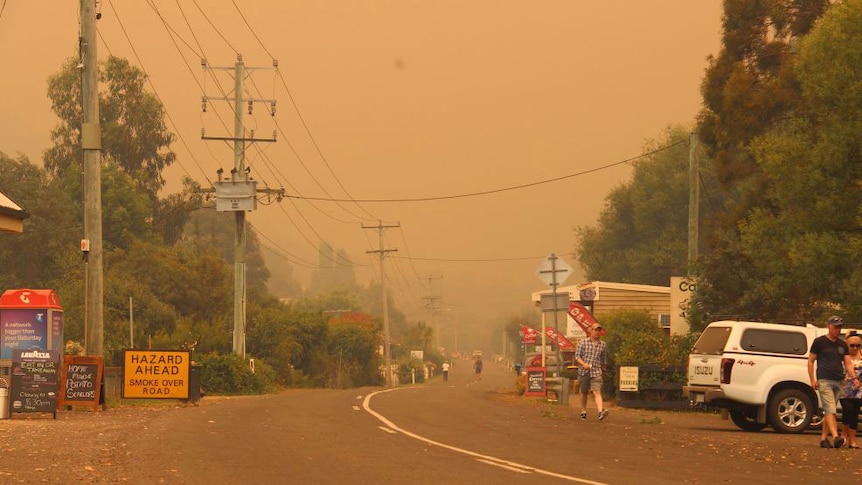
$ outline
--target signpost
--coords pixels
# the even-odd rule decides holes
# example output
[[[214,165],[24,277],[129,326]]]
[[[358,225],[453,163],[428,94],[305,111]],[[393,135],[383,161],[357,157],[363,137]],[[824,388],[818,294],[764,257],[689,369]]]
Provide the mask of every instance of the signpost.
[[[636,366],[619,366],[619,391],[637,392],[639,383],[639,368]]]
[[[49,350],[25,350],[15,349],[13,353],[13,359],[11,381],[11,394],[10,399],[12,412],[34,412],[53,413],[55,420],[57,409],[59,353]]]
[[[125,350],[124,356],[122,398],[189,399],[190,351],[148,350]]]
[[[546,375],[546,371],[544,367],[528,367],[526,370],[526,379],[525,383],[526,385],[524,395],[527,396],[542,396],[546,395],[545,379]]]
[[[94,412],[98,409],[100,399],[103,368],[103,360],[101,356],[78,356],[68,355],[63,357],[63,364],[61,370],[61,390],[59,398],[60,407],[77,405],[92,406]]]
[[[551,308],[546,309],[545,298],[542,299],[542,328],[545,328],[545,313],[552,310],[554,317],[554,330],[558,333],[558,312],[568,310],[569,306],[569,297],[566,293],[563,306],[558,299],[557,287],[561,284],[569,277],[573,270],[564,260],[552,253],[551,252],[542,262],[536,270],[537,276],[552,289],[551,299],[554,301],[548,305]],[[545,366],[545,356],[546,332],[542,332],[542,365]],[[561,362],[559,351],[557,347],[557,362]]]

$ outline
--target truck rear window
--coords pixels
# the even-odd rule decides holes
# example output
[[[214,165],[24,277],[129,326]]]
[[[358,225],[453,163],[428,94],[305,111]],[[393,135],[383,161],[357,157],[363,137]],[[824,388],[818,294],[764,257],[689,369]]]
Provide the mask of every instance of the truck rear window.
[[[731,327],[725,327],[717,326],[715,327],[707,327],[695,344],[691,353],[704,355],[721,355],[731,332]]]
[[[808,349],[806,336],[800,332],[795,332],[759,329],[748,329],[742,334],[741,341],[742,348],[748,351],[786,354],[791,355],[804,355],[808,353]]]

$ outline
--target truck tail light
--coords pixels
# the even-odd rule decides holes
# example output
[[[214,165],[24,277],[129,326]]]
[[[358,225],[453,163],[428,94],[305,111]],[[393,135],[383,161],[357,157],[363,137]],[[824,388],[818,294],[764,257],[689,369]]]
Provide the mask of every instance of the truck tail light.
[[[731,376],[735,359],[731,358],[722,358],[720,368],[720,384],[729,384],[731,381]]]

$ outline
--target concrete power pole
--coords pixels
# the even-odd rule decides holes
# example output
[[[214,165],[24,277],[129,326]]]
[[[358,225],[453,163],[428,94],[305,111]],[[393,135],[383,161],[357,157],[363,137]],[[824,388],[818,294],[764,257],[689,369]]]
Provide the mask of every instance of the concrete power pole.
[[[230,137],[207,137],[202,130],[202,140],[220,140],[233,143],[234,165],[229,179],[223,180],[220,171],[215,190],[218,211],[234,212],[235,226],[234,253],[234,304],[233,353],[245,357],[246,347],[246,246],[247,242],[246,227],[246,212],[256,209],[256,182],[249,177],[250,170],[245,164],[246,143],[263,142],[275,142],[275,132],[271,138],[255,138],[253,130],[247,137],[243,122],[243,113],[247,106],[250,115],[255,102],[268,102],[272,105],[271,116],[275,115],[275,101],[270,99],[243,98],[244,80],[247,76],[247,72],[262,68],[248,68],[244,65],[242,56],[238,54],[236,64],[231,68],[208,67],[206,61],[202,59],[202,66],[209,69],[232,70],[234,79],[233,98],[203,96],[203,110],[206,111],[207,101],[214,100],[233,102],[234,122],[234,135]],[[278,68],[275,60],[273,69]]]
[[[103,283],[103,252],[100,153],[101,148],[98,97],[98,63],[96,37],[96,25],[97,15],[94,0],[81,0],[80,5],[81,16],[80,59],[79,67],[82,71],[82,119],[81,142],[83,153],[84,231],[84,239],[80,245],[86,262],[85,319],[85,351],[88,356],[103,356],[104,343],[103,304],[104,300]]]
[[[370,226],[362,225],[362,229],[377,229],[379,236],[379,249],[366,251],[366,253],[377,253],[379,257],[381,281],[381,287],[383,311],[385,373],[386,385],[388,387],[392,386],[391,359],[391,350],[389,325],[388,298],[386,287],[386,280],[384,266],[385,253],[390,252],[397,251],[397,249],[384,249],[383,230],[387,228],[395,228],[400,227],[399,223],[386,225],[379,221],[377,226]]]

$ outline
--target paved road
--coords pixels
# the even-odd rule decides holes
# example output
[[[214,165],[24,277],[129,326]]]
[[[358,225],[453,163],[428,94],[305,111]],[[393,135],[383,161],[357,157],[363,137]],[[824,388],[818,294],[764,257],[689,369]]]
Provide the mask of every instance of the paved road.
[[[481,380],[476,378],[466,362],[455,367],[448,383],[436,378],[428,384],[385,391],[381,389],[289,391],[270,396],[234,398],[158,414],[126,444],[126,459],[118,465],[130,471],[131,483],[219,484],[223,483],[468,484],[604,483],[608,484],[745,483],[817,482],[858,483],[861,459],[862,452],[850,450],[820,450],[816,433],[788,436],[771,432],[743,433],[716,416],[687,413],[667,413],[614,409],[607,421],[597,422],[593,408],[588,422],[578,420],[574,409],[499,390],[512,388],[514,376],[497,366],[487,363]]]

